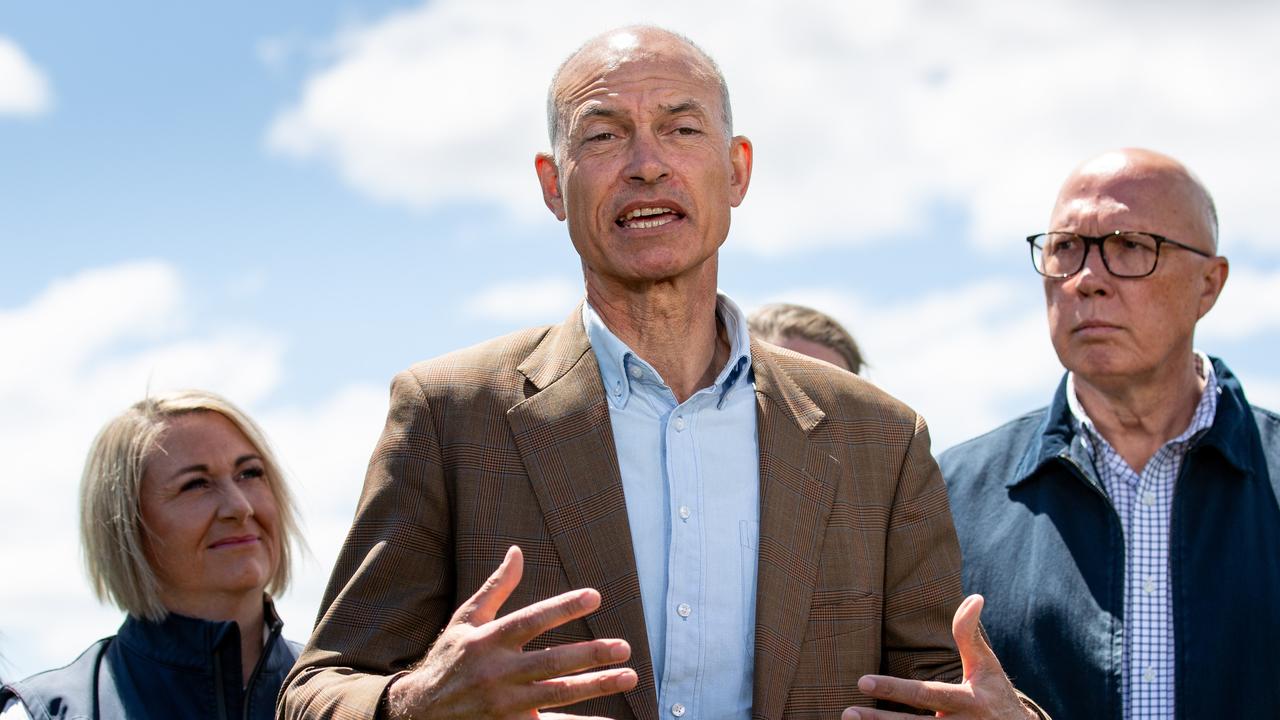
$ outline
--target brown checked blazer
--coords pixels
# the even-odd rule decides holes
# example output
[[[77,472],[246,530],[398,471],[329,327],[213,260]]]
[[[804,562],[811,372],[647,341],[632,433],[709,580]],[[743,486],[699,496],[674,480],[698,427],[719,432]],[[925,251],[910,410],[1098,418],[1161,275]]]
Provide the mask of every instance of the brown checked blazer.
[[[659,712],[625,502],[603,386],[578,310],[563,325],[526,330],[416,365],[395,378],[386,428],[374,452],[351,530],[335,566],[313,636],[285,684],[281,718],[373,718],[389,679],[423,657],[460,602],[475,592],[515,543],[524,551],[524,577],[504,612],[572,589],[592,586],[603,594],[600,610],[535,639],[531,649],[592,638],[622,638],[630,642],[639,685],[629,693],[591,700],[564,710],[625,720],[657,720]],[[855,686],[865,672],[955,681],[962,672],[949,627],[961,598],[960,559],[942,479],[929,452],[927,429],[914,412],[855,375],[753,339],[751,352],[757,400],[761,496],[753,707],[754,718],[838,718],[845,706],[871,703]]]

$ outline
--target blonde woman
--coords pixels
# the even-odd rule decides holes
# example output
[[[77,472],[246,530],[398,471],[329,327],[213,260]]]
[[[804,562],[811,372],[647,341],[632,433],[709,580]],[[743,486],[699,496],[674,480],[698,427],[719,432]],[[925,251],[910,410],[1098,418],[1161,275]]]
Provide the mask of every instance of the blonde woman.
[[[64,717],[114,718],[273,718],[276,694],[300,647],[284,640],[269,594],[283,592],[289,578],[291,547],[297,538],[294,506],[276,460],[258,426],[225,398],[193,389],[142,400],[105,425],[90,448],[81,485],[81,534],[87,569],[96,594],[129,614],[117,634],[94,643],[70,665],[0,687],[0,719]]]

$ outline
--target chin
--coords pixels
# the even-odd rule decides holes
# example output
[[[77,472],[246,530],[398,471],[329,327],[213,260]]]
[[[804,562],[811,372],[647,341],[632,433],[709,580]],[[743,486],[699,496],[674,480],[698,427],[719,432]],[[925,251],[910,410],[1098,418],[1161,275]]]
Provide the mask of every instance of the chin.
[[[1130,377],[1138,373],[1138,368],[1131,362],[1127,362],[1122,358],[1107,356],[1101,357],[1093,356],[1075,360],[1071,364],[1063,363],[1068,370],[1089,381],[1100,381],[1105,379]]]
[[[224,592],[243,593],[262,592],[269,583],[272,576],[270,566],[262,565],[256,565],[251,567],[238,568],[225,574],[220,584]]]

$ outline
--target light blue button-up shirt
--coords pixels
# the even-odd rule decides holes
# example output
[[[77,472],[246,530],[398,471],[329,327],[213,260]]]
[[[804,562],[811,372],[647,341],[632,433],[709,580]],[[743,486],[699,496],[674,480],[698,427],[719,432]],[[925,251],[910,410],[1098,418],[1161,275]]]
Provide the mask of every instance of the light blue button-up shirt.
[[[718,296],[717,313],[731,346],[728,362],[712,383],[680,404],[655,369],[616,337],[587,303],[583,309],[584,324],[599,366],[606,393],[628,514],[660,710],[664,717],[688,720],[715,718],[749,718],[751,710],[759,503],[758,449],[755,396],[746,319],[739,308],[724,295]]]

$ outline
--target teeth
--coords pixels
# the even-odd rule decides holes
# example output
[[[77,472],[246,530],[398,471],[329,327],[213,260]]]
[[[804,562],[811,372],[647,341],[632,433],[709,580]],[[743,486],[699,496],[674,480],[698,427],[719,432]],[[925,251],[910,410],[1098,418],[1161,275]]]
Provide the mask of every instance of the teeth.
[[[629,212],[620,218],[623,222],[639,217],[657,215],[666,213],[670,213],[674,214],[674,211],[669,208],[663,207],[647,207],[645,208],[638,208]]]
[[[664,225],[670,222],[675,218],[668,216],[666,217],[656,218],[652,220],[632,222],[627,222],[627,227],[640,229],[656,227]]]

